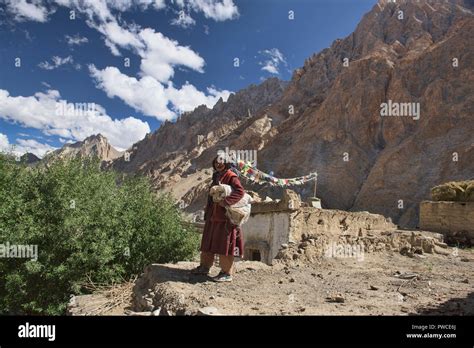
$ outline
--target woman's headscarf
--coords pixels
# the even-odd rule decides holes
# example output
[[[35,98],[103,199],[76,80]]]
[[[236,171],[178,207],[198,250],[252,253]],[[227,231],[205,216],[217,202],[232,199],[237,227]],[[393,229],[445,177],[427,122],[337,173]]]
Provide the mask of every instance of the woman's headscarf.
[[[231,169],[233,167],[231,162],[227,161],[220,156],[216,156],[213,160],[212,162],[212,166],[215,172],[216,170],[217,172],[215,165],[218,160],[219,160],[219,162],[223,163],[225,167],[225,170]]]

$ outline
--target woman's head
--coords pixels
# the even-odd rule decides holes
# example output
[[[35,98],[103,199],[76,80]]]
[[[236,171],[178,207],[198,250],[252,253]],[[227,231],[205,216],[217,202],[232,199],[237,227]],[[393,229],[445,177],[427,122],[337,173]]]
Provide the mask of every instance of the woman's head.
[[[219,172],[225,171],[231,167],[231,163],[225,161],[225,159],[220,156],[216,156],[218,157],[215,157],[212,163],[213,169]]]

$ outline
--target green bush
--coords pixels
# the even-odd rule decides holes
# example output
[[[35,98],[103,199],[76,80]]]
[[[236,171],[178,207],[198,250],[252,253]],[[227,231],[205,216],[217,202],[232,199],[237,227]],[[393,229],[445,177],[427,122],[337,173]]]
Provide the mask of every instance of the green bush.
[[[125,178],[113,171],[102,171],[98,160],[83,161],[79,160],[50,162],[47,166],[30,167],[16,163],[6,156],[0,154],[0,245],[38,245],[38,257],[36,261],[23,258],[0,258],[0,314],[42,314],[51,315],[64,314],[70,294],[83,293],[82,285],[87,279],[99,283],[109,283],[121,281],[141,272],[144,266],[153,262],[174,262],[192,258],[198,248],[198,234],[184,227],[180,212],[168,195],[157,196],[152,192],[148,180],[139,177]]]

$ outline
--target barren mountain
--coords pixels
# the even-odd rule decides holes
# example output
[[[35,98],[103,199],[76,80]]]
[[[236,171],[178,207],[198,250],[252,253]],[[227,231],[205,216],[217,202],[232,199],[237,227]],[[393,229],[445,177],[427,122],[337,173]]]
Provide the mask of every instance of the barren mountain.
[[[108,142],[107,138],[98,133],[97,135],[93,135],[81,141],[71,144],[67,144],[61,148],[45,156],[45,161],[56,158],[74,158],[78,157],[83,158],[92,157],[96,157],[103,161],[111,161],[123,155]]]
[[[182,116],[174,123],[168,122],[131,148],[129,161],[122,157],[113,161],[113,167],[124,172],[140,172],[150,176],[158,189],[171,190],[191,210],[201,209],[205,195],[211,159],[227,146],[236,150],[258,150],[258,167],[281,177],[299,176],[314,171],[318,172],[318,193],[324,207],[351,210],[365,210],[389,216],[403,226],[417,226],[418,202],[429,197],[429,187],[448,181],[473,178],[474,172],[473,120],[474,104],[474,39],[474,3],[470,1],[389,1],[381,0],[362,19],[354,33],[307,59],[302,68],[296,70],[288,84],[272,78],[257,86],[251,86],[231,96],[227,102],[219,101],[212,110],[202,106]],[[420,108],[419,117],[381,116],[381,103],[398,103]],[[303,198],[312,195],[312,184],[298,189]],[[279,190],[262,190],[266,193]]]
[[[429,196],[429,188],[439,183],[455,179],[465,179],[474,176],[474,149],[472,142],[474,131],[473,113],[474,109],[473,84],[474,76],[473,38],[474,21],[472,3],[457,1],[399,1],[395,3],[380,1],[362,20],[355,32],[343,40],[336,40],[330,48],[310,58],[301,69],[297,70],[281,101],[274,109],[283,109],[289,104],[294,104],[297,111],[278,127],[277,134],[259,154],[259,162],[283,176],[299,175],[315,169],[319,174],[319,193],[326,207],[356,210],[365,210],[390,216],[401,225],[417,225],[418,203]],[[418,121],[411,117],[381,117],[381,104],[390,101],[401,103],[419,103],[421,112]],[[349,58],[349,66],[343,66],[344,58]]]

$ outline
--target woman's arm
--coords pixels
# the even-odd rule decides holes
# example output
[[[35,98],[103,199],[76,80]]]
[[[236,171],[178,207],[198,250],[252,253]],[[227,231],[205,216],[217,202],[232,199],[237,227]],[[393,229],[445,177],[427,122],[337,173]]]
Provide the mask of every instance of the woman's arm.
[[[214,202],[212,198],[209,194],[210,189],[214,186],[219,184],[218,177],[218,173],[216,172],[214,172],[212,176],[211,185],[209,186],[207,199],[207,203],[205,208],[204,219],[205,221],[209,218],[212,213],[212,209]]]
[[[227,205],[232,205],[238,202],[243,197],[245,193],[244,189],[239,180],[238,177],[234,176],[235,177],[232,177],[229,183],[229,184],[232,188],[232,193],[224,199],[224,204]]]
[[[208,218],[211,213],[212,209],[212,199],[208,194],[208,198],[206,206],[204,212],[204,221],[207,221]]]

